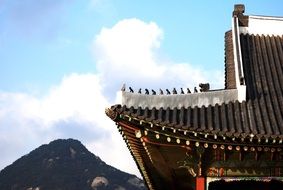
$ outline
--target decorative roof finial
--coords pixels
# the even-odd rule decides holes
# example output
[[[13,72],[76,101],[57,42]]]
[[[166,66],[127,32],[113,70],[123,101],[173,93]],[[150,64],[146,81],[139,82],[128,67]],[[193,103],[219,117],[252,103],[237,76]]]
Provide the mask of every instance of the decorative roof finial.
[[[194,93],[197,93],[198,92],[197,87],[194,87]]]
[[[134,93],[134,91],[130,86],[129,88],[130,92],[133,93]]]
[[[183,88],[181,88],[181,92],[179,93],[184,94]]]
[[[138,92],[140,95],[142,93],[142,89],[140,88]]]
[[[191,92],[189,88],[187,88],[187,94],[190,94]]]
[[[156,90],[155,92],[152,88],[152,95],[156,95]]]
[[[176,88],[173,88],[173,89],[172,93],[175,94],[177,94],[177,92]]]
[[[126,86],[125,82],[122,86],[121,91],[125,91],[126,90]]]
[[[234,7],[233,16],[236,16],[243,15],[244,11],[245,13],[245,8],[244,4],[235,4]]]
[[[209,83],[200,83],[199,85],[200,89],[200,92],[204,92],[209,91],[210,87]]]
[[[162,89],[159,89],[159,94],[161,95],[165,94],[164,93]]]
[[[147,89],[145,89],[145,94],[148,95],[149,95],[149,90]]]
[[[166,91],[167,95],[171,94],[169,90],[167,88]]]

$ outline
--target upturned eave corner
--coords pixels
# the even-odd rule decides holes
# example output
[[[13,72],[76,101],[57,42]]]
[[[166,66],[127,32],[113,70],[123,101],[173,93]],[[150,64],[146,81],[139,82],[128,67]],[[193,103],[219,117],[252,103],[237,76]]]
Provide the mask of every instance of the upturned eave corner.
[[[112,108],[105,108],[105,113],[108,117],[114,121],[116,121],[118,117],[118,113],[116,112],[114,107],[110,107]]]

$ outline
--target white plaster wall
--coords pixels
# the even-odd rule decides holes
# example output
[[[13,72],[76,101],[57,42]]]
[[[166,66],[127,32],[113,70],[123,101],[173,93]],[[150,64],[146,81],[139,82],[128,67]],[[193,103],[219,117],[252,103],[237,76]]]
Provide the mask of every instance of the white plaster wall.
[[[249,26],[247,27],[240,27],[240,33],[249,34],[270,35],[282,35],[283,33],[283,18],[281,17],[275,17],[257,16],[249,16]]]

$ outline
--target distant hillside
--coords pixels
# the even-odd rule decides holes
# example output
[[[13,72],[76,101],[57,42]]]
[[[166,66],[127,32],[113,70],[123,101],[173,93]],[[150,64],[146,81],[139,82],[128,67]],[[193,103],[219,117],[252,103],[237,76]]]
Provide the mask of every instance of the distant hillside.
[[[71,139],[66,140],[55,140],[47,145],[43,145],[17,160],[12,165],[8,166],[0,172],[0,189],[3,190],[142,190],[146,189],[142,180],[133,175],[128,174],[108,165],[99,158],[87,150],[79,141]]]

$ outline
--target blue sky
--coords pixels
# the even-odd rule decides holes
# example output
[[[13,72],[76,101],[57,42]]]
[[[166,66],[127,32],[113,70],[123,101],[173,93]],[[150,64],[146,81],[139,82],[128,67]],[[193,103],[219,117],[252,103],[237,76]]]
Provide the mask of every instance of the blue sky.
[[[207,0],[195,1],[141,1],[87,0],[83,1],[67,0],[0,0],[0,132],[0,150],[1,154],[0,163],[0,169],[11,163],[20,156],[27,153],[41,144],[57,138],[76,138],[86,144],[89,149],[107,162],[123,170],[137,174],[136,170],[124,160],[131,159],[113,123],[104,116],[104,108],[116,102],[116,92],[124,82],[137,89],[141,87],[155,88],[192,87],[201,82],[210,82],[213,88],[223,88],[224,80],[224,33],[231,28],[231,17],[234,4],[243,3],[246,7],[246,15],[260,15],[283,16],[282,10],[283,2],[274,0],[264,1],[211,1]],[[120,160],[113,160],[109,150],[120,155]]]

